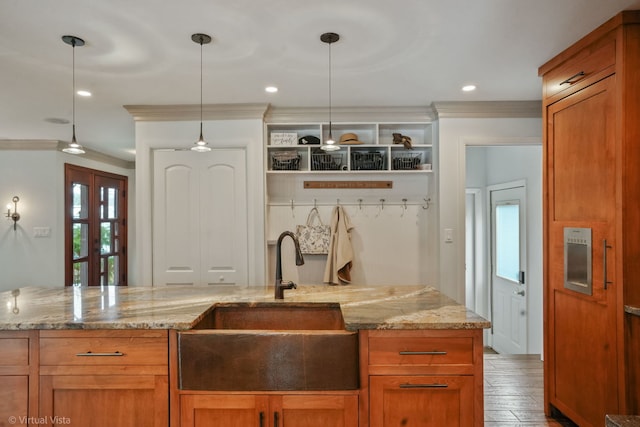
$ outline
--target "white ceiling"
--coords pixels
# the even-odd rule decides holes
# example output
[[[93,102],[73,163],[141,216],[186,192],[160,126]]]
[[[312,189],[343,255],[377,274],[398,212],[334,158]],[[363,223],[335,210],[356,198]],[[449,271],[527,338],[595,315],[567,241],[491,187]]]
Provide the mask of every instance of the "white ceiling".
[[[382,106],[426,106],[435,101],[533,100],[541,98],[541,82],[537,74],[537,67],[623,9],[640,9],[640,0],[199,0],[176,1],[141,0],[0,0],[0,139],[70,139],[71,125],[50,123],[47,118],[72,119],[71,77],[72,48],[62,42],[61,35],[70,34],[83,38],[87,45],[76,49],[76,89],[90,89],[92,98],[76,98],[76,122],[78,141],[86,147],[127,160],[134,159],[134,123],[123,105],[158,104],[199,104],[200,89],[200,46],[191,41],[191,34],[201,32],[213,36],[213,43],[203,46],[203,103],[208,104],[231,103],[269,103],[275,107],[315,107],[328,105],[328,46],[319,40],[320,34],[330,31],[340,33],[340,41],[332,45],[332,106],[337,107]],[[462,93],[460,87],[471,82],[479,87],[474,93]],[[263,92],[266,85],[278,85],[279,92],[272,95]]]

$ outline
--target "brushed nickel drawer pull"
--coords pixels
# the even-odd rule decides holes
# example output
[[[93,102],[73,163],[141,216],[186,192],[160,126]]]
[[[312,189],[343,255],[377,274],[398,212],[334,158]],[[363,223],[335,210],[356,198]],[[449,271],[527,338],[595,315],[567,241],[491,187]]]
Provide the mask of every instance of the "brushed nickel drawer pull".
[[[403,384],[400,384],[400,388],[410,389],[419,388],[447,388],[448,384],[435,383],[427,384],[412,384],[407,383]]]
[[[76,356],[82,357],[89,356],[94,357],[92,356],[103,357],[124,356],[124,353],[117,351],[109,353],[109,352],[98,353],[94,353],[90,351],[83,353],[77,353]]]
[[[585,72],[583,71],[581,71],[559,83],[559,85],[570,84],[571,84],[575,83],[574,79],[585,76]]]
[[[447,351],[400,351],[399,354],[402,355],[447,355]]]

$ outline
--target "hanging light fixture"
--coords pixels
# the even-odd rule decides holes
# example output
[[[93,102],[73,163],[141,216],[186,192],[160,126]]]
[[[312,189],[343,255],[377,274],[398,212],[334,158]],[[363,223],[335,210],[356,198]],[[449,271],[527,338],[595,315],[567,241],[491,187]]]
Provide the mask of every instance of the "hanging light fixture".
[[[332,119],[331,115],[332,101],[331,103],[332,95],[331,66],[331,44],[338,41],[340,37],[337,33],[329,32],[321,35],[320,38],[321,41],[329,45],[329,62],[328,60],[329,76],[328,82],[329,90],[329,128],[328,137],[321,146],[320,148],[325,151],[335,151],[340,149],[340,147],[333,138],[332,131]]]
[[[81,47],[85,44],[84,40],[78,37],[69,35],[66,35],[62,37],[63,42],[72,46],[72,97],[72,141],[61,151],[71,154],[84,154],[85,152],[82,146],[76,142],[75,123],[75,100],[76,96],[75,89],[75,46]]]
[[[209,35],[198,33],[191,35],[192,42],[193,41],[196,43],[200,44],[200,132],[199,139],[195,142],[193,147],[190,149],[197,152],[207,152],[212,150],[205,141],[203,137],[203,104],[202,97],[203,87],[202,82],[203,68],[202,64],[203,52],[202,48],[204,44],[210,43],[212,39]]]

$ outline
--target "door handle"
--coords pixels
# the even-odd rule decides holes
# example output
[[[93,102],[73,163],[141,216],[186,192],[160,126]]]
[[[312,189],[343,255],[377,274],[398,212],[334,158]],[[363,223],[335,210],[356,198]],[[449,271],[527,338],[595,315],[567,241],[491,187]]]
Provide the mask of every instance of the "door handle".
[[[608,245],[606,239],[604,239],[603,242],[603,280],[604,290],[607,290],[608,286],[608,285],[612,283],[611,281],[608,281],[607,276],[608,273],[607,268],[607,250],[612,248],[612,246]]]
[[[523,296],[525,295],[525,291],[523,290],[519,290],[521,291],[513,291],[513,294],[516,295]]]

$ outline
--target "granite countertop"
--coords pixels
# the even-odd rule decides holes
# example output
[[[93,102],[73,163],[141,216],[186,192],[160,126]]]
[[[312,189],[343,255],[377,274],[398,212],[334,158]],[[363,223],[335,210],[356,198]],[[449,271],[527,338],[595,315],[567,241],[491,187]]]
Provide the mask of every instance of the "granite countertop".
[[[273,288],[258,287],[216,286],[203,287],[183,286],[157,287],[80,287],[42,288],[28,287],[0,293],[0,299],[3,308],[0,312],[0,330],[63,329],[190,329],[214,303],[245,302],[269,302],[273,303],[302,302],[335,302],[340,303],[347,330],[372,329],[477,329],[490,327],[490,322],[431,287],[417,286],[341,286],[299,285],[298,289],[285,291],[285,300],[274,300]]]
[[[605,417],[606,421],[606,427],[640,427],[640,416],[636,415],[608,415]]]
[[[624,309],[626,313],[637,316],[640,316],[640,307],[633,306],[629,305],[625,305]]]

